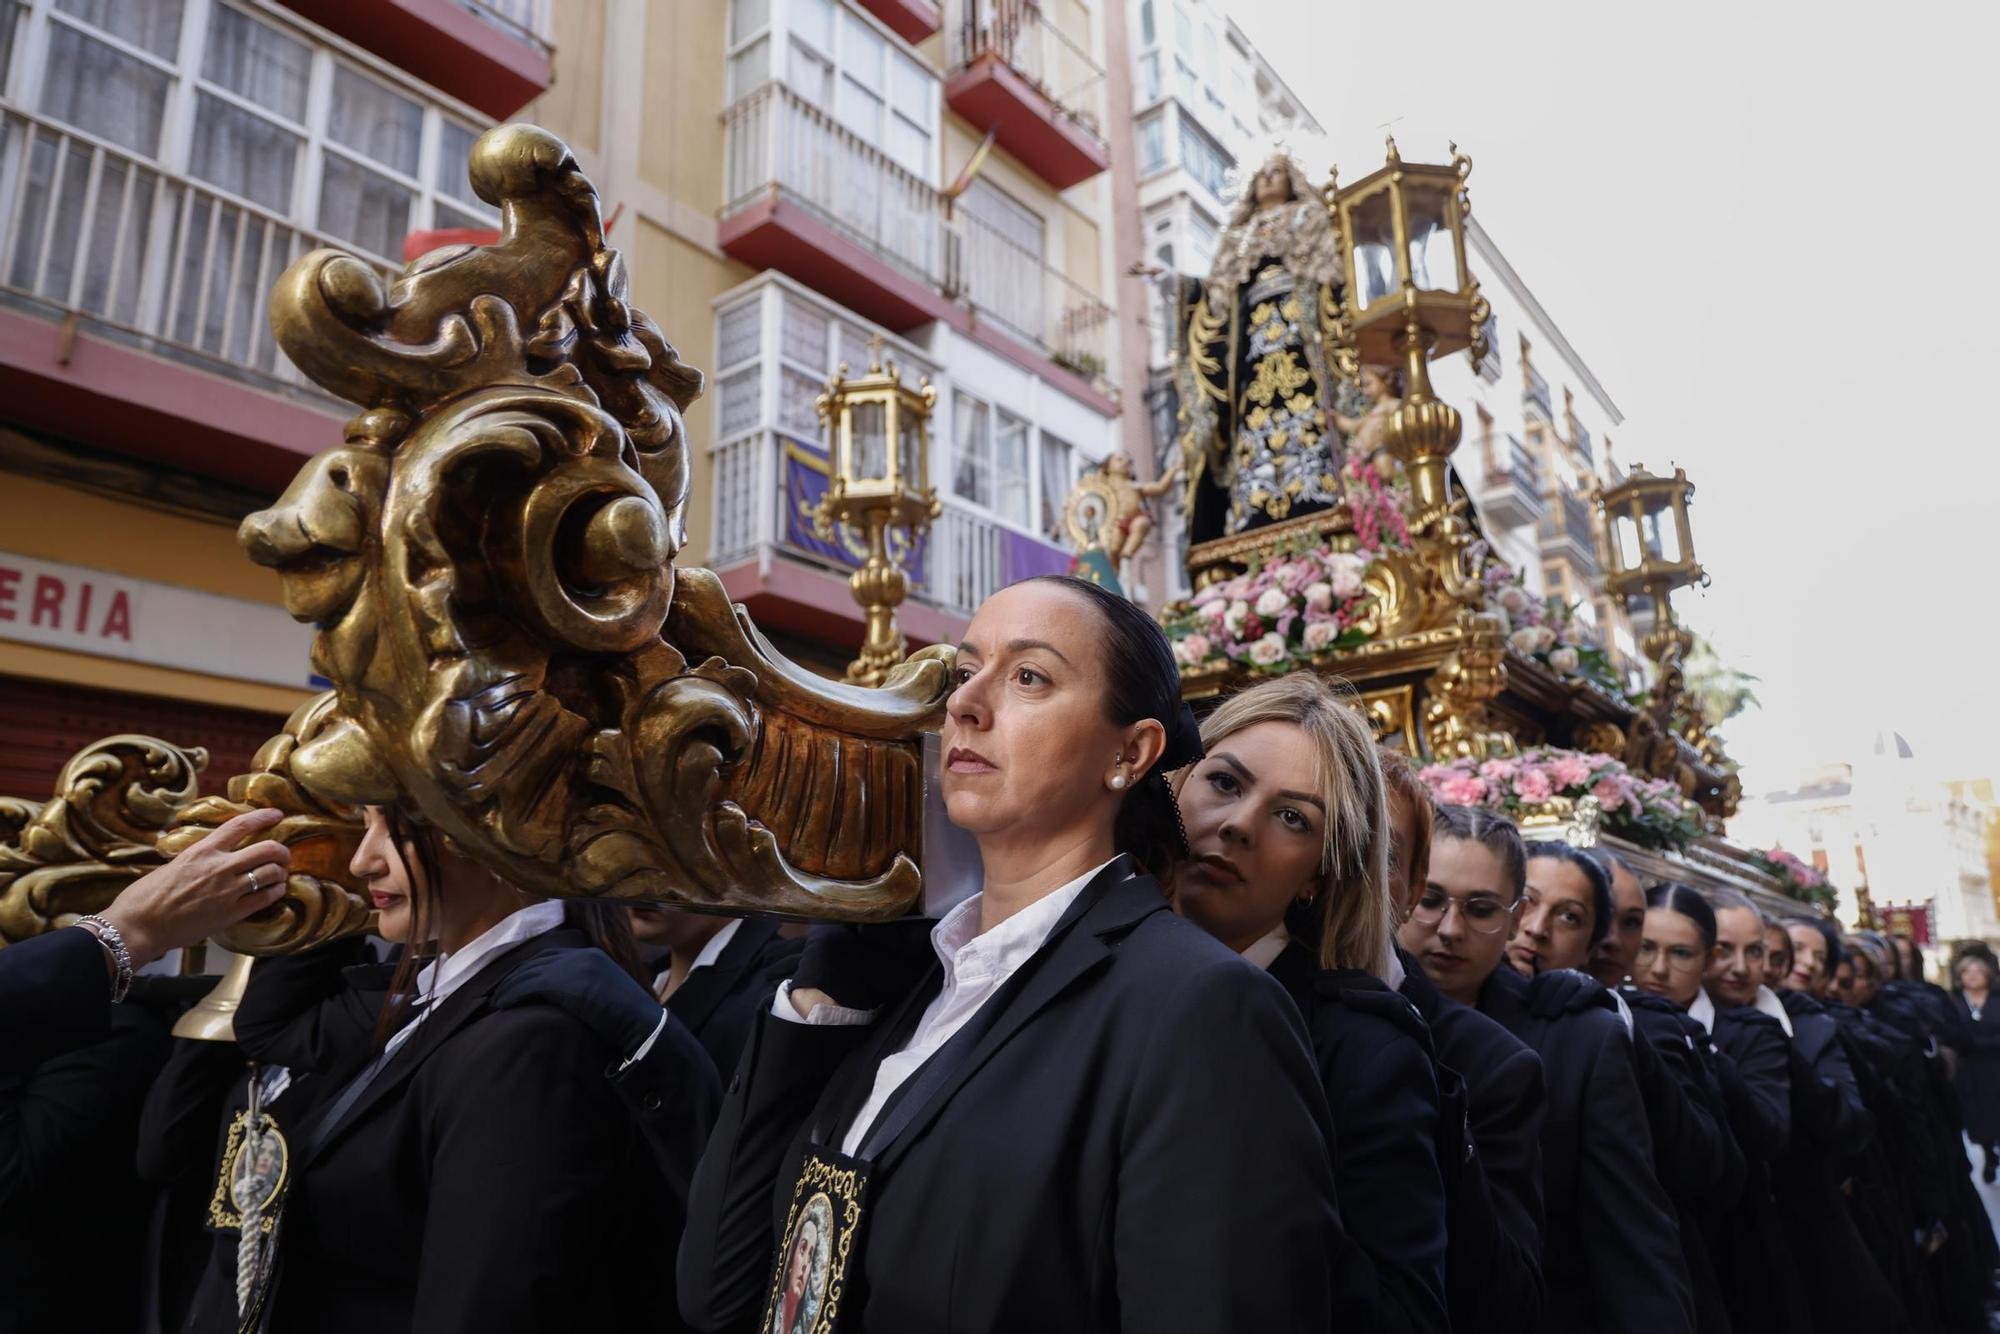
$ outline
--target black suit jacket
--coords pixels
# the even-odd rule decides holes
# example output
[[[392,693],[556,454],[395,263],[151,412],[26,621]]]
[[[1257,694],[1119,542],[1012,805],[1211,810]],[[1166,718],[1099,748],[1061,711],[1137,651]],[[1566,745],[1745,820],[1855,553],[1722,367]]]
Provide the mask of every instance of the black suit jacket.
[[[1790,1039],[1778,1019],[1751,1006],[1718,1006],[1712,1030],[1716,1045],[1725,1059],[1717,1063],[1732,1132],[1745,1157],[1745,1181],[1739,1200],[1722,1216],[1712,1249],[1733,1328],[1770,1334],[1807,1330],[1808,1308],[1776,1201],[1773,1170],[1790,1143],[1792,1111]]]
[[[1634,1069],[1632,1043],[1607,993],[1587,1007],[1548,1018],[1528,1012],[1528,983],[1503,964],[1483,984],[1477,1007],[1540,1054],[1549,1093],[1542,1137],[1546,1214],[1543,1274],[1547,1291],[1543,1328],[1553,1334],[1686,1334],[1694,1328],[1694,1311],[1673,1208],[1654,1175],[1652,1136]]]
[[[734,1071],[759,1013],[768,1008],[777,983],[791,974],[804,940],[780,936],[778,923],[768,918],[745,918],[713,964],[693,971],[667,1001],[667,1007],[707,1050],[719,1074],[725,1078]]]
[[[1326,1149],[1324,1102],[1298,1011],[1275,981],[1169,910],[1158,885],[1120,859],[1088,885],[1000,1006],[965,1062],[875,1163],[852,1318],[872,1334],[973,1334],[978,1331],[1292,1331],[1321,1334],[1330,1326],[1328,1261],[1341,1243]],[[761,1308],[782,1217],[817,1108],[836,1109],[830,1139],[838,1141],[900,1026],[811,1027],[769,1014],[759,1018],[699,1171],[679,1263],[681,1301],[690,1323],[703,1330],[746,1329]],[[922,988],[940,985],[935,965]]]
[[[282,1218],[270,1327],[282,1331],[412,1330],[427,1333],[657,1328],[673,1300],[659,1258],[681,1225],[676,1202],[629,1110],[605,1074],[619,1056],[561,1009],[537,1003],[498,1011],[489,994],[514,968],[547,951],[591,948],[580,932],[559,928],[502,953],[441,1003],[341,1115],[336,1093],[292,1135],[293,1175]],[[235,1020],[240,1043],[253,1056],[303,1069],[333,1070],[339,1084],[373,1059],[372,1043],[351,1041],[366,1008],[349,989],[328,986],[327,969],[258,965]],[[695,1077],[664,1095],[696,1104],[711,1087]]]
[[[153,1192],[139,1181],[131,1152],[147,1087],[165,1060],[173,1012],[153,1009],[141,999],[142,978],[125,1004],[110,1007],[102,949],[83,931],[63,930],[0,950],[0,960],[54,937],[73,938],[87,948],[52,951],[44,962],[80,959],[73,988],[59,966],[48,973],[51,994],[28,1008],[36,1010],[56,993],[65,993],[92,1012],[82,1023],[55,1017],[53,1025],[69,1031],[35,1045],[59,1050],[30,1071],[0,1075],[0,1333],[126,1334],[138,1320],[143,1249]],[[18,1011],[0,1009],[0,1028],[12,1028]],[[17,1057],[30,1048],[9,1042]],[[95,1029],[95,1040],[75,1042]]]
[[[50,1057],[94,1043],[110,1033],[111,1015],[109,974],[103,948],[86,930],[63,928],[0,949],[0,1077],[24,1077]]]
[[[1486,1015],[1445,997],[1406,954],[1401,990],[1428,1025],[1439,1065],[1464,1083],[1469,1150],[1454,1163],[1442,1161],[1450,1194],[1446,1272],[1451,1327],[1458,1334],[1524,1334],[1539,1329],[1544,1298],[1541,1265],[1543,1217],[1541,1128],[1546,1104],[1542,1061],[1533,1050]]]
[[[1437,1077],[1429,1033],[1412,1004],[1372,976],[1355,970],[1322,970],[1305,945],[1292,941],[1269,968],[1304,1014],[1331,1119],[1334,1184],[1344,1228],[1352,1242],[1337,1258],[1332,1302],[1339,1319],[1373,1331],[1443,1331],[1449,1328],[1445,1287],[1447,1200],[1440,1164],[1441,1116]]]

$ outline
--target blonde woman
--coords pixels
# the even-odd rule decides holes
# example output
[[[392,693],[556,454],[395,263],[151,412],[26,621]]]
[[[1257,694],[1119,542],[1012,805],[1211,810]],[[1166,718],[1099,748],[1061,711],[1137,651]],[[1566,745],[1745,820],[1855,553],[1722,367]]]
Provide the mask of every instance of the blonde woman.
[[[1335,1258],[1335,1316],[1371,1330],[1448,1329],[1445,1304],[1446,1196],[1437,1148],[1444,1120],[1427,1029],[1412,1005],[1394,990],[1403,973],[1391,947],[1390,842],[1384,781],[1371,730],[1343,693],[1312,673],[1298,673],[1251,687],[1225,701],[1201,726],[1205,758],[1178,774],[1175,787],[1192,857],[1173,882],[1177,910],[1284,985],[1304,1014],[1332,1116],[1335,1188],[1350,1240]]]

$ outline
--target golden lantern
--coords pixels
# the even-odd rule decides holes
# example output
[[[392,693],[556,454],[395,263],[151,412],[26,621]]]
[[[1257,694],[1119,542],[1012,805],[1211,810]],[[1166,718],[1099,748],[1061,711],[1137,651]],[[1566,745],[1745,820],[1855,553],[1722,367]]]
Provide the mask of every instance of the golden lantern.
[[[1675,622],[1670,597],[1675,588],[1707,584],[1708,576],[1696,560],[1687,507],[1695,491],[1683,469],[1676,468],[1671,477],[1654,476],[1638,465],[1621,481],[1599,492],[1598,501],[1605,543],[1605,586],[1630,611],[1634,598],[1648,598],[1654,609],[1653,623],[1641,646],[1655,662],[1664,662],[1671,647],[1677,657],[1691,649],[1691,636]]]
[[[1460,413],[1435,398],[1427,371],[1428,359],[1471,347],[1475,359],[1484,355],[1483,330],[1490,311],[1466,265],[1464,227],[1471,210],[1466,185],[1472,162],[1453,145],[1450,165],[1404,163],[1392,137],[1388,143],[1386,165],[1346,188],[1330,182],[1326,195],[1334,217],[1345,281],[1343,327],[1338,332],[1350,361],[1403,367],[1406,383],[1401,406],[1386,425],[1383,444],[1402,463],[1411,485],[1416,533],[1449,524],[1448,461],[1461,436]]]
[[[904,385],[893,360],[882,357],[880,337],[872,340],[870,367],[865,375],[849,380],[845,363],[815,402],[819,419],[828,432],[829,486],[815,514],[820,537],[832,541],[837,526],[851,526],[863,534],[866,554],[863,564],[849,577],[850,591],[867,616],[860,656],[846,669],[849,682],[875,687],[906,656],[907,644],[896,623],[895,608],[907,597],[908,578],[892,554],[887,534],[894,528],[906,529],[912,547],[941,508],[928,478],[929,420],[938,395],[925,376],[914,389]]]

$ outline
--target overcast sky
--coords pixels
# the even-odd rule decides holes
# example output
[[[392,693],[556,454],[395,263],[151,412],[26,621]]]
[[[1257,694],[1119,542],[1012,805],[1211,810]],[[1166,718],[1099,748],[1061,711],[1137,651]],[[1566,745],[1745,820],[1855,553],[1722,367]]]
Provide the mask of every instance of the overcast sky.
[[[1696,483],[1695,547],[1714,585],[1677,595],[1677,608],[1729,660],[1760,677],[1763,708],[1733,721],[1725,734],[1752,793],[1790,785],[1803,765],[1846,758],[1879,728],[1896,728],[1943,773],[2000,776],[1999,435],[1989,387],[2000,381],[2000,282],[1993,238],[2000,202],[1992,156],[2000,130],[1992,57],[2000,45],[2000,5],[1916,0],[1885,4],[1694,0],[1668,5],[1611,0],[1432,0],[1428,3],[1238,0],[1229,10],[1326,127],[1343,179],[1355,180],[1381,163],[1382,123],[1391,121],[1405,158],[1442,161],[1451,138],[1474,157],[1473,210],[1626,414],[1616,452],[1659,472],[1680,463]]]

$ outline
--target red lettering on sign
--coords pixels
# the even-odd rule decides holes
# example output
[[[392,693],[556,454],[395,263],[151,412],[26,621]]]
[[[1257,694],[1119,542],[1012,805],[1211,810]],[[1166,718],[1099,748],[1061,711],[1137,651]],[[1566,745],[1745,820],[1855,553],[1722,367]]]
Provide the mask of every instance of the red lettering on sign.
[[[61,604],[65,594],[65,586],[59,578],[47,575],[38,575],[35,582],[30,620],[30,625],[42,625],[45,613],[49,627],[60,629],[61,619]]]
[[[12,621],[16,619],[16,613],[13,605],[21,573],[19,569],[7,567],[0,567],[0,621]]]
[[[85,581],[79,586],[80,597],[75,620],[75,630],[81,634],[87,627],[87,619],[95,586]]]
[[[99,636],[105,638],[119,637],[129,644],[132,638],[131,613],[127,593],[121,589],[114,592],[112,602]]]

